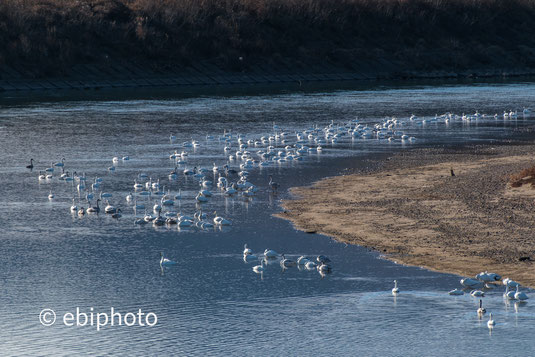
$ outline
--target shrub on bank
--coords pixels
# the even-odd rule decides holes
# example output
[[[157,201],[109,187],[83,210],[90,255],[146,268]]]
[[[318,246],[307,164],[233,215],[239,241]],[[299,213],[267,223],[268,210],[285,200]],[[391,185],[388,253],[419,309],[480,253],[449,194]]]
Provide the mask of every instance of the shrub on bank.
[[[23,66],[37,75],[64,72],[77,63],[106,63],[110,61],[147,61],[160,70],[172,65],[208,61],[226,69],[243,70],[258,64],[269,66],[284,64],[297,67],[330,63],[348,68],[359,68],[362,63],[379,63],[385,60],[409,70],[456,69],[487,66],[497,68],[520,66],[534,66],[535,38],[535,0],[251,0],[2,0],[0,4],[0,65]]]

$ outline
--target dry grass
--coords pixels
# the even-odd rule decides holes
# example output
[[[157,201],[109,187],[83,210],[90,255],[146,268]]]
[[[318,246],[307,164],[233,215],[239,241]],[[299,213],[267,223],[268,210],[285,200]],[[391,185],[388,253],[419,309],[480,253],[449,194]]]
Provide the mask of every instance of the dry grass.
[[[525,184],[531,184],[532,187],[534,187],[535,181],[535,166],[531,167],[523,170],[518,173],[511,175],[511,176],[509,181],[512,188],[520,187]]]
[[[0,5],[0,63],[30,68],[38,75],[63,72],[76,63],[101,63],[124,60],[145,60],[164,67],[168,64],[186,64],[201,60],[210,61],[230,70],[241,70],[258,63],[273,65],[290,62],[292,66],[304,68],[311,64],[330,63],[355,69],[362,61],[372,62],[383,59],[399,64],[400,69],[459,69],[489,66],[496,68],[511,66],[535,67],[535,0],[248,0],[1,0]]]

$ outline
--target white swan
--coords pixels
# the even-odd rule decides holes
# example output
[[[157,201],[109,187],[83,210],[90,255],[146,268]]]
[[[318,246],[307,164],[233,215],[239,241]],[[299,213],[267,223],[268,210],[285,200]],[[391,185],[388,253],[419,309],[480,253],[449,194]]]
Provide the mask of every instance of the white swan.
[[[72,205],[70,209],[71,212],[77,212],[78,210],[78,208],[75,203],[75,199],[73,197],[72,201]]]
[[[517,288],[515,287],[519,286],[519,283],[508,278],[503,279],[503,284],[512,288]]]
[[[252,250],[249,248],[248,248],[247,244],[244,245],[244,249],[243,253],[244,255],[248,255],[252,254]]]
[[[492,313],[489,314],[489,319],[487,323],[488,328],[491,329],[495,326],[495,322],[492,318]]]
[[[509,287],[510,286],[506,285],[506,290],[503,295],[504,298],[512,300],[515,299],[515,291],[513,290],[509,290]]]
[[[115,206],[111,205],[111,204],[108,200],[107,202],[107,206],[106,206],[104,211],[106,212],[104,213],[111,214],[116,213],[117,210]]]
[[[283,254],[281,254],[282,259],[281,259],[280,263],[281,267],[286,268],[287,268],[291,267],[296,266],[296,262],[290,259],[285,258],[285,255]]]
[[[300,265],[306,265],[309,261],[310,263],[310,260],[304,256],[300,256],[297,260],[297,264]]]
[[[50,200],[54,199],[55,196],[54,195],[51,190],[48,196],[49,201]]]
[[[474,288],[478,286],[482,286],[482,283],[478,280],[477,280],[470,278],[465,278],[460,280],[461,285],[466,286],[464,287]]]
[[[269,259],[273,259],[278,257],[278,253],[276,251],[269,249],[265,249],[264,254],[265,257]]]
[[[255,273],[260,273],[264,271],[265,271],[264,265],[264,261],[262,260],[261,259],[261,264],[259,265],[257,265],[252,268]]]
[[[177,263],[169,259],[164,257],[163,252],[161,252],[160,266],[170,266],[175,264]]]
[[[516,292],[514,296],[515,298],[516,299],[520,301],[524,301],[528,299],[530,299],[529,298],[526,293],[522,292],[519,291],[519,287],[517,284],[516,291]]]
[[[231,225],[231,222],[223,218],[224,217],[217,216],[217,212],[215,210],[214,213],[215,217],[214,217],[213,221],[215,225],[223,226],[227,226]]]
[[[399,289],[397,286],[397,280],[394,280],[394,284],[395,284],[394,288],[392,290],[392,294],[396,295],[397,294],[398,294],[400,290]]]
[[[470,292],[470,295],[474,297],[484,297],[485,295],[485,293],[483,291],[479,290],[474,290]]]
[[[450,293],[447,294],[457,296],[464,295],[464,291],[463,291],[459,289],[455,289],[448,292]]]

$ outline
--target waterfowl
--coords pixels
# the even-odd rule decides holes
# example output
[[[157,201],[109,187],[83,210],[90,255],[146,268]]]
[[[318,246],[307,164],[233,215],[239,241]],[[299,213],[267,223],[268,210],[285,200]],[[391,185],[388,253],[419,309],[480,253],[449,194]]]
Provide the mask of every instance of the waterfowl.
[[[461,285],[462,285],[466,287],[473,288],[477,286],[482,286],[482,284],[480,281],[470,278],[464,278],[460,280]]]
[[[492,313],[489,314],[489,319],[487,323],[488,328],[491,329],[495,326],[495,322],[492,318]]]
[[[482,315],[486,313],[486,309],[482,307],[482,301],[480,298],[479,303],[479,308],[477,310],[478,315]]]
[[[254,261],[258,261],[258,257],[256,255],[250,254],[244,254],[243,257],[244,262],[248,263]]]
[[[307,261],[309,262],[305,263],[305,266],[307,270],[312,270],[316,268],[317,266],[317,264],[312,261]]]
[[[269,184],[270,187],[273,192],[277,191],[279,187],[279,184],[273,181],[272,175],[269,175],[269,179],[270,179],[268,184]]]
[[[116,212],[111,215],[112,218],[117,219],[121,217],[122,216],[121,211],[121,209],[117,209]]]
[[[306,265],[310,260],[304,256],[300,256],[297,260],[297,264],[300,265]]]
[[[30,160],[30,164],[26,166],[26,168],[31,169],[33,169],[34,165],[33,164],[34,159],[32,157]]]
[[[506,290],[503,295],[503,297],[510,300],[514,300],[515,298],[515,291],[513,290],[509,290],[509,285],[506,285]]]
[[[464,291],[463,291],[459,289],[455,289],[448,292],[449,295],[459,296],[460,295],[464,295]]]
[[[133,199],[134,198],[131,192],[126,196],[126,201],[129,202],[131,202]]]
[[[278,253],[276,251],[269,249],[265,249],[264,254],[265,257],[269,259],[273,259],[278,257]]]
[[[392,294],[396,295],[397,294],[398,294],[400,290],[399,289],[397,286],[397,280],[394,280],[394,284],[395,284],[394,288],[392,290]]]
[[[61,162],[58,162],[54,164],[54,166],[59,167],[64,167],[64,164],[65,158],[62,158]]]
[[[161,252],[160,266],[168,266],[175,265],[176,263],[176,262],[164,257],[163,252]]]
[[[317,255],[316,261],[319,263],[329,263],[332,261],[329,258],[323,255],[319,255],[318,257]]]
[[[102,199],[97,199],[96,204],[96,206],[91,207],[91,206],[87,208],[86,212],[89,213],[99,213],[100,211],[99,203],[101,200]],[[90,203],[89,204],[90,206]]]
[[[318,272],[323,273],[329,273],[332,271],[332,267],[329,264],[323,263],[321,265],[317,266],[317,268]]]
[[[134,222],[134,224],[139,225],[144,225],[148,223],[145,219],[139,218],[140,219],[136,219]]]
[[[72,201],[72,205],[70,209],[71,212],[77,212],[78,210],[78,208],[75,203],[75,199],[73,197]]]
[[[281,259],[280,263],[281,267],[286,268],[292,267],[296,266],[296,262],[290,259],[285,258],[285,255],[283,254],[281,254],[282,259]]]
[[[81,216],[85,215],[85,211],[84,207],[80,207],[80,208],[77,213],[78,213],[79,216]]]
[[[50,200],[54,199],[55,196],[54,195],[51,190],[48,196],[49,201]]]
[[[507,286],[513,288],[517,288],[515,287],[519,286],[519,283],[512,280],[508,278],[503,279],[503,284]]]
[[[108,200],[107,202],[107,206],[105,208],[105,213],[110,214],[116,213],[117,210],[115,206],[111,205],[111,204]]]
[[[485,295],[485,293],[483,291],[479,290],[472,290],[470,293],[471,296],[476,297],[484,297]]]
[[[265,261],[261,260],[261,264],[259,265],[254,266],[252,269],[255,273],[260,273],[264,271],[265,270],[264,266],[264,262]]]
[[[217,212],[215,210],[214,213],[214,217],[213,221],[215,225],[223,226],[227,226],[231,225],[231,222],[223,218],[224,217],[217,216]]]
[[[528,299],[530,299],[529,298],[526,293],[522,292],[519,291],[519,287],[517,284],[516,288],[516,292],[514,296],[514,298],[520,301],[524,301]]]
[[[243,254],[245,255],[249,255],[252,254],[252,250],[249,248],[248,247],[246,243],[244,246]]]

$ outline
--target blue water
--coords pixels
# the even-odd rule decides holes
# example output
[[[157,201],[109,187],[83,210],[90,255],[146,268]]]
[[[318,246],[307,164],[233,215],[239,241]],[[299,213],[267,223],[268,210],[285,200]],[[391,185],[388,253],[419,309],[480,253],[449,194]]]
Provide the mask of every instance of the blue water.
[[[170,93],[156,98],[152,95],[92,100],[74,98],[55,100],[34,98],[24,101],[2,98],[0,109],[0,226],[1,265],[0,350],[2,355],[62,355],[85,354],[142,355],[301,355],[310,354],[384,356],[504,355],[535,350],[535,309],[532,304],[505,303],[500,286],[482,299],[498,324],[491,332],[476,314],[478,300],[467,295],[453,298],[446,292],[459,286],[460,277],[394,264],[363,248],[338,243],[328,237],[296,231],[288,222],[272,217],[290,187],[307,184],[350,168],[364,168],[396,151],[425,146],[457,145],[527,139],[522,129],[533,125],[533,118],[502,119],[501,112],[535,106],[535,84],[517,83],[356,90],[255,95],[184,97]],[[322,152],[306,154],[302,160],[251,168],[248,180],[260,188],[254,197],[226,196],[214,185],[218,176],[209,171],[214,196],[202,207],[211,222],[213,210],[233,223],[226,229],[179,229],[175,226],[133,225],[137,215],[125,199],[140,171],[160,181],[174,196],[180,188],[183,197],[171,209],[191,216],[197,208],[193,198],[199,188],[198,180],[180,174],[175,182],[166,176],[175,166],[169,155],[175,150],[189,152],[186,168],[222,166],[237,149],[237,135],[250,139],[273,135],[273,123],[285,130],[288,143],[272,142],[280,150],[296,141],[294,133],[315,126],[342,125],[358,117],[363,126],[378,123],[386,116],[394,116],[406,124],[396,129],[416,138],[415,142],[343,137],[336,144],[326,143]],[[60,181],[57,168],[50,180],[38,181],[38,173],[64,157],[66,170],[86,173],[88,186],[96,176],[103,178],[101,191],[113,193],[110,201],[123,210],[119,221],[106,214],[78,216],[68,212],[74,196],[80,207],[87,190],[77,193],[76,184]],[[333,272],[323,277],[318,272],[292,268],[283,271],[276,260],[261,276],[251,270],[259,262],[245,263],[241,253],[246,242],[258,256],[268,247],[294,260],[301,256],[327,255],[333,261]],[[61,318],[78,307],[83,312],[110,312],[111,307],[123,314],[140,310],[157,314],[156,326],[79,326],[65,327]],[[473,113],[477,110],[490,116],[471,121],[435,122],[420,125],[408,119],[411,114],[430,119],[446,112]],[[40,311],[46,308],[54,309],[58,318],[53,326],[45,327],[39,321]],[[224,143],[216,139],[226,131],[233,134],[231,153],[223,152]],[[160,253],[178,264],[160,269]],[[268,174],[281,185],[277,193],[268,189]],[[108,171],[114,157],[127,155],[131,160],[116,162],[114,172]],[[182,148],[182,143],[194,139],[200,142],[199,148]],[[397,278],[402,293],[395,297],[389,292]],[[33,172],[25,168],[32,157],[36,161]],[[239,171],[240,159],[228,163]],[[261,145],[247,149],[253,152],[266,149]],[[150,210],[154,202],[140,198]],[[51,201],[47,197],[51,191],[56,197]]]

